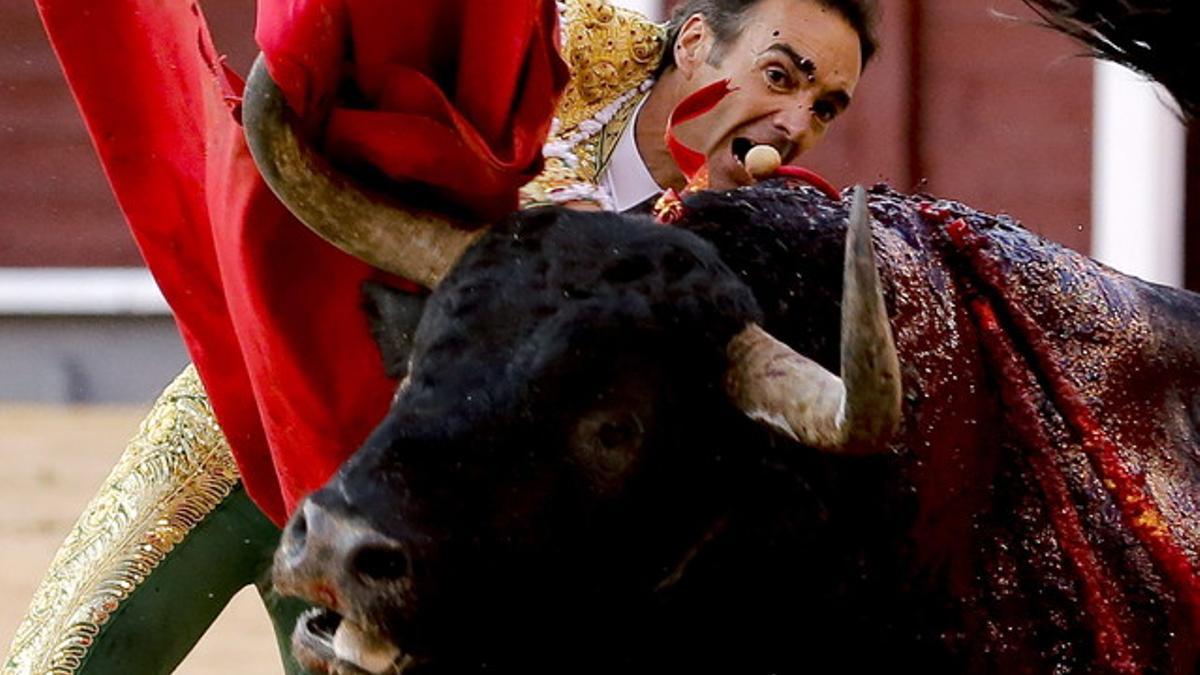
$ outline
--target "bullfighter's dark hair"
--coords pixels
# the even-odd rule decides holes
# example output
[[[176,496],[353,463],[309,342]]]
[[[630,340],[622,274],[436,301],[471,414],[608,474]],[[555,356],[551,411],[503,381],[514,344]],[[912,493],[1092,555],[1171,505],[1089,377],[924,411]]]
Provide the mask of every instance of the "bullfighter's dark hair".
[[[673,12],[667,26],[666,47],[656,73],[660,75],[675,64],[674,47],[683,25],[690,16],[700,13],[712,30],[717,41],[712,56],[714,60],[722,57],[722,48],[734,41],[741,30],[749,10],[761,0],[684,0]],[[812,0],[839,13],[859,35],[862,62],[864,69],[878,49],[879,45],[876,29],[879,14],[877,0]]]

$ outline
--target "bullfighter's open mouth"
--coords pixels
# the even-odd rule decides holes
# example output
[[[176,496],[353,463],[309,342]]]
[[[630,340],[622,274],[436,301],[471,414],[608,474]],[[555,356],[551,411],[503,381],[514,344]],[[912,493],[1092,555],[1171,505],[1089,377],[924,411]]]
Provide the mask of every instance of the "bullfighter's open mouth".
[[[744,165],[748,152],[758,143],[748,138],[744,137],[736,137],[731,143],[731,151],[738,162]]]
[[[303,613],[297,621],[292,637],[293,654],[299,663],[308,670],[335,675],[372,675],[412,673],[421,660],[401,651],[394,643],[372,631],[363,628],[326,609],[314,608]]]

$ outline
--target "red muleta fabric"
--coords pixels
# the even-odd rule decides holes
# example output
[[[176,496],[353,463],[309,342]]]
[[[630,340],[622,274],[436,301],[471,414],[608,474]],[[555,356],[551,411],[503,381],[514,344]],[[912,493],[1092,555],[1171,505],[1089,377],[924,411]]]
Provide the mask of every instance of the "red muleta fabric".
[[[270,72],[295,110],[311,122],[327,122],[324,147],[334,160],[352,164],[365,163],[399,181],[416,180],[435,187],[444,196],[486,219],[496,218],[517,207],[517,189],[541,170],[541,149],[549,130],[558,94],[565,85],[569,73],[557,52],[557,5],[549,0],[446,0],[398,3],[391,0],[262,0],[258,7],[257,41],[266,55]],[[334,100],[343,73],[347,73],[364,101],[352,108]]]
[[[323,483],[384,415],[395,383],[386,378],[360,302],[360,285],[381,273],[331,247],[294,219],[263,184],[246,148],[235,114],[242,81],[223,66],[197,6],[142,0],[110,0],[82,9],[68,0],[38,0],[39,10],[119,203],[150,268],[170,304],[253,499],[273,521],[281,524],[300,498]],[[365,102],[357,109],[333,107],[319,142],[344,162],[372,165],[397,180],[421,179],[481,218],[491,219],[516,206],[517,188],[540,169],[540,149],[567,73],[558,55],[555,3],[550,0],[461,0],[430,3],[389,3],[380,1],[290,2],[276,0],[260,4],[258,37],[274,77],[313,129],[345,72],[352,76]]]

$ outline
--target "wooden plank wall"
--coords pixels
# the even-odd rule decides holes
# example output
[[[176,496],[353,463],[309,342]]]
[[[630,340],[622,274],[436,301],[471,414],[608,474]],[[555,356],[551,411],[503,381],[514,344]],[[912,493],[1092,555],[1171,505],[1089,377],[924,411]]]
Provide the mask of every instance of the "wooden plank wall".
[[[902,190],[920,190],[963,201],[983,210],[1011,214],[1033,230],[1086,253],[1090,236],[1092,66],[1074,43],[1035,24],[1035,18],[1020,0],[912,0],[885,4],[881,53],[865,72],[859,94],[845,118],[836,123],[825,143],[806,160],[838,184],[885,181]]]
[[[1200,292],[1200,122],[1194,122],[1190,125],[1188,134],[1186,204],[1185,256],[1184,281],[1186,289]]]
[[[31,0],[0,0],[0,206],[0,266],[140,266],[140,257],[117,208]],[[254,54],[252,35],[254,4],[252,0],[205,0],[204,7],[216,39],[242,73],[246,70]],[[121,73],[112,73],[113,96],[121,95]]]
[[[139,262],[131,241],[125,232],[78,115],[41,28],[33,3],[26,0],[0,0],[0,159],[0,265],[130,265]]]

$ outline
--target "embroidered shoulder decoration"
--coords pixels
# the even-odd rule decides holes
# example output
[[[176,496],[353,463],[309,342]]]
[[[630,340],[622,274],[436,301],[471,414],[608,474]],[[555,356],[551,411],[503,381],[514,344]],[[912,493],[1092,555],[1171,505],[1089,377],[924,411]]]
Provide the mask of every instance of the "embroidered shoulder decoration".
[[[633,11],[615,7],[602,0],[568,0],[560,4],[564,38],[563,56],[571,70],[571,79],[560,101],[551,134],[544,148],[545,170],[522,190],[522,206],[578,200],[591,200],[606,208],[611,208],[611,202],[596,182],[637,104],[654,83],[653,75],[659,63],[665,41],[665,27],[652,22]]]

